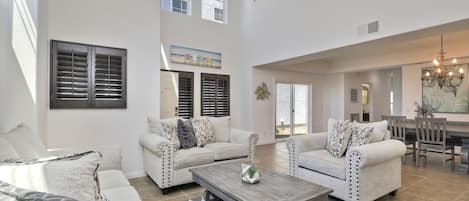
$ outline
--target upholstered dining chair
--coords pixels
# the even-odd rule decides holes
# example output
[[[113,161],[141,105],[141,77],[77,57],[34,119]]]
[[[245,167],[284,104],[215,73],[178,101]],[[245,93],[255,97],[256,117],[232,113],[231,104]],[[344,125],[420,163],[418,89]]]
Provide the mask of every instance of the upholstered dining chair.
[[[384,115],[383,114],[382,119],[387,121],[388,123],[388,129],[391,135],[391,138],[397,140],[402,141],[406,146],[408,145],[412,145],[412,152],[409,152],[405,154],[402,158],[402,163],[405,164],[406,158],[405,156],[408,155],[412,154],[413,156],[413,161],[415,164],[416,160],[416,136],[414,135],[410,135],[407,133],[406,126],[406,116],[400,116]]]
[[[451,169],[454,170],[455,166],[455,143],[447,140],[447,132],[446,130],[447,122],[446,118],[416,118],[416,131],[418,148],[417,161],[417,166],[419,167],[421,158],[425,159],[424,162],[424,166],[426,166],[427,158],[427,152],[429,151],[441,153],[445,157],[448,151],[452,152],[450,158],[444,158],[443,163],[445,168],[448,161],[451,161]]]

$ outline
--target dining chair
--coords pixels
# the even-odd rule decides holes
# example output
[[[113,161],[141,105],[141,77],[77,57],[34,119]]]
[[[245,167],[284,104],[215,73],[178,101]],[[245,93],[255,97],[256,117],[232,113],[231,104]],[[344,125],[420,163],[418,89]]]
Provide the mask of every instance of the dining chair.
[[[408,155],[412,154],[413,156],[413,161],[415,164],[416,160],[416,136],[414,135],[409,135],[409,134],[406,129],[406,116],[405,116],[404,116],[382,115],[382,119],[387,121],[388,123],[388,129],[391,135],[391,138],[397,140],[402,141],[406,146],[408,145],[412,145],[412,152],[409,152],[402,156],[402,163],[405,164],[406,159],[406,155]]]
[[[420,159],[423,158],[425,159],[424,167],[426,166],[427,160],[427,153],[428,151],[440,153],[444,156],[446,156],[448,150],[451,151],[450,158],[444,158],[443,163],[445,168],[448,161],[451,161],[451,169],[454,170],[455,166],[455,146],[454,142],[447,140],[447,129],[446,131],[447,122],[446,118],[421,118],[419,117],[414,120],[416,120],[416,129],[418,149],[417,160],[417,166],[420,167]]]

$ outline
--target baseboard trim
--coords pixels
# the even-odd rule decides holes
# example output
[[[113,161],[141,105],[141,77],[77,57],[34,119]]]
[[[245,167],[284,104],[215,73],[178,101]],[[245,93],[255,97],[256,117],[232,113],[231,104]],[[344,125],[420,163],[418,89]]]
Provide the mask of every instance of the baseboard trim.
[[[133,172],[126,172],[125,175],[128,179],[132,179],[136,178],[145,177],[146,175],[144,171],[135,171]]]

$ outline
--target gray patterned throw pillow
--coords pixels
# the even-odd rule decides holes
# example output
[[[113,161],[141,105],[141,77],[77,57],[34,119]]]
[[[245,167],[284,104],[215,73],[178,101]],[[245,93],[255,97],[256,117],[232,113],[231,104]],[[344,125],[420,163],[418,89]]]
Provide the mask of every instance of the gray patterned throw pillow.
[[[20,188],[41,192],[65,196],[82,201],[105,201],[106,199],[102,194],[99,183],[99,179],[97,175],[97,171],[102,157],[100,153],[92,151],[60,157],[54,157],[26,160],[11,160],[0,162],[0,180]],[[6,194],[4,191],[0,193]]]
[[[335,157],[339,158],[343,156],[347,149],[352,132],[351,122],[347,121],[338,121],[333,119],[329,119],[328,123],[327,146],[327,150]]]
[[[210,121],[207,117],[201,117],[199,118],[195,118],[191,120],[194,130],[197,141],[197,146],[201,147],[211,142],[215,142],[214,129]]]
[[[372,139],[372,135],[374,128],[375,127],[368,127],[360,126],[360,124],[355,122],[352,125],[352,132],[350,141],[348,147],[348,149],[355,147],[364,145],[370,143]]]
[[[177,129],[178,136],[181,146],[182,149],[187,149],[198,146],[197,145],[197,139],[196,139],[192,124],[190,120],[182,120],[180,119],[178,120]]]
[[[10,184],[0,181],[0,200],[5,201],[78,201],[76,200],[68,197],[51,194],[47,193],[28,190],[16,187]]]

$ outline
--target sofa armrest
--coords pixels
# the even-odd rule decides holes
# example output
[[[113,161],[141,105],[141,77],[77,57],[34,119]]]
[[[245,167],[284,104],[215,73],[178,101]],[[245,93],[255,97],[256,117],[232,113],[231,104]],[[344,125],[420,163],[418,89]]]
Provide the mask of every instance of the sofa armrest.
[[[154,134],[148,134],[148,133],[141,136],[139,141],[141,146],[146,149],[150,151],[158,156],[163,156],[165,150],[163,149],[171,149],[171,142],[167,139],[158,135]]]
[[[289,172],[291,176],[296,176],[298,169],[298,165],[299,155],[304,152],[326,149],[327,133],[323,132],[324,133],[318,133],[310,134],[299,136],[295,136],[288,138],[287,143],[287,148],[289,152]]]
[[[402,157],[406,152],[406,146],[401,141],[395,140],[385,140],[379,142],[368,144],[361,146],[355,147],[351,149],[347,152],[347,160],[355,154],[359,156],[360,160],[359,167],[362,168],[382,163],[393,159]]]
[[[327,137],[327,133],[326,132],[322,132],[320,133],[316,133],[298,136],[295,136],[288,138],[287,143],[287,147],[290,151],[294,151],[299,154],[305,152],[324,149],[326,148]],[[292,149],[295,148],[295,150]]]
[[[258,140],[258,134],[255,133],[251,131],[247,131],[238,129],[231,129],[230,142],[242,144],[249,145],[249,159],[252,163],[253,162],[255,161],[256,151],[256,147]]]
[[[251,131],[242,130],[238,129],[231,129],[230,142],[242,144],[250,144],[254,142],[257,144],[258,136],[257,134]]]
[[[61,156],[73,154],[82,153],[88,151],[96,151],[102,154],[102,161],[100,164],[99,170],[121,170],[121,160],[122,162],[121,150],[120,146],[116,145],[104,145],[102,146],[95,146],[76,148],[59,148],[49,149],[48,152],[53,156]]]

